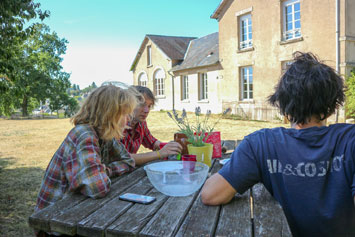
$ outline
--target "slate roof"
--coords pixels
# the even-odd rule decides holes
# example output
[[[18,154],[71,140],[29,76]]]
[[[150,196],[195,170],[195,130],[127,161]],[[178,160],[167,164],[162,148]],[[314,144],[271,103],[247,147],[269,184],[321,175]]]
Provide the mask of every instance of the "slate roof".
[[[149,39],[168,57],[172,60],[183,60],[186,51],[190,41],[196,39],[196,37],[185,37],[173,36],[153,35],[150,34],[146,35],[136,56],[133,62],[130,70],[133,70],[141,55],[145,48],[146,43]]]
[[[181,64],[176,66],[171,69],[171,71],[179,71],[185,69],[206,66],[213,65],[219,63],[219,53],[218,36],[218,32],[199,38],[191,41],[187,52],[186,53],[184,60]]]
[[[197,38],[195,37],[179,37],[171,36],[151,35],[147,35],[147,37],[159,47],[170,59],[175,60],[181,60],[183,59],[188,46],[191,40],[193,40]]]

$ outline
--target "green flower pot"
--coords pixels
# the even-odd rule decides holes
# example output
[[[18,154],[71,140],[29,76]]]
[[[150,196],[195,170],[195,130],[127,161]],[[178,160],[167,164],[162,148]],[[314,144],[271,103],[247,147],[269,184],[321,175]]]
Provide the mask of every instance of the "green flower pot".
[[[191,144],[189,144],[187,145],[188,149],[188,153],[192,155],[196,155],[196,158],[198,162],[201,162],[211,167],[211,163],[213,150],[213,144],[205,143],[205,146],[199,147],[194,146]]]

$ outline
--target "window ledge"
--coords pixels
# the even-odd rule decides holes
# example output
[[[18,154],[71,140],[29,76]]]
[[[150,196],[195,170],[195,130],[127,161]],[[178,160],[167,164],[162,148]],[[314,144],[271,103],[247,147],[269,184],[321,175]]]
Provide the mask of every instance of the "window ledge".
[[[245,100],[241,100],[240,99],[239,104],[255,104],[255,101],[252,99],[246,99]]]
[[[184,99],[186,100],[181,100],[181,103],[190,103],[190,100],[188,99]]]
[[[164,95],[156,95],[155,98],[158,99],[166,99],[166,96]]]
[[[254,51],[254,47],[251,47],[247,48],[239,49],[238,48],[237,53],[242,53],[247,52]]]
[[[297,38],[286,40],[282,40],[280,41],[280,45],[285,45],[286,44],[293,43],[301,41],[303,41],[303,37],[302,36]]]
[[[205,100],[199,100],[198,103],[209,103],[209,100],[207,99],[203,99]]]

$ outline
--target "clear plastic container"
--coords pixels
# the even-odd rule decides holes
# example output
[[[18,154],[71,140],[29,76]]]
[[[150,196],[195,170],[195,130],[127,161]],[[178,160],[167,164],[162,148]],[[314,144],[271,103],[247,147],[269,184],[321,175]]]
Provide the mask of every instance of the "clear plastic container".
[[[171,196],[187,196],[192,194],[198,190],[202,185],[206,179],[208,172],[209,168],[207,165],[200,162],[184,161],[163,161],[146,165],[145,168],[148,178],[152,184],[157,190],[166,195]],[[190,162],[195,163],[187,165],[183,166],[183,162]],[[190,168],[193,164],[195,168],[193,170]]]

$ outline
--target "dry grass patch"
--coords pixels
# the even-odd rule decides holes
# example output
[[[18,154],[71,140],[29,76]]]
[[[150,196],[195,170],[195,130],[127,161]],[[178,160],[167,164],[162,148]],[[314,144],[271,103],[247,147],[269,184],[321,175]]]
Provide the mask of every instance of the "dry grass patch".
[[[2,191],[0,194],[0,236],[29,236],[33,235],[33,231],[28,227],[27,222],[28,216],[33,212],[39,188],[46,168],[53,154],[59,146],[68,132],[72,127],[68,119],[52,119],[48,120],[0,120],[0,188]]]
[[[68,119],[44,119],[42,120],[0,120],[0,190],[0,236],[33,236],[33,231],[28,226],[27,222],[28,218],[32,213],[35,205],[36,199],[45,170],[51,158],[69,131],[72,127]],[[280,126],[284,126],[284,124],[271,123],[222,119],[215,130],[221,131],[222,139],[242,139],[245,135],[262,128],[268,128]],[[165,141],[173,140],[173,134],[178,128],[165,112],[151,112],[148,121],[149,127],[153,135],[160,140]],[[217,118],[214,115],[212,121]],[[194,115],[188,114],[190,118]],[[145,151],[145,149],[141,149],[140,152]]]

